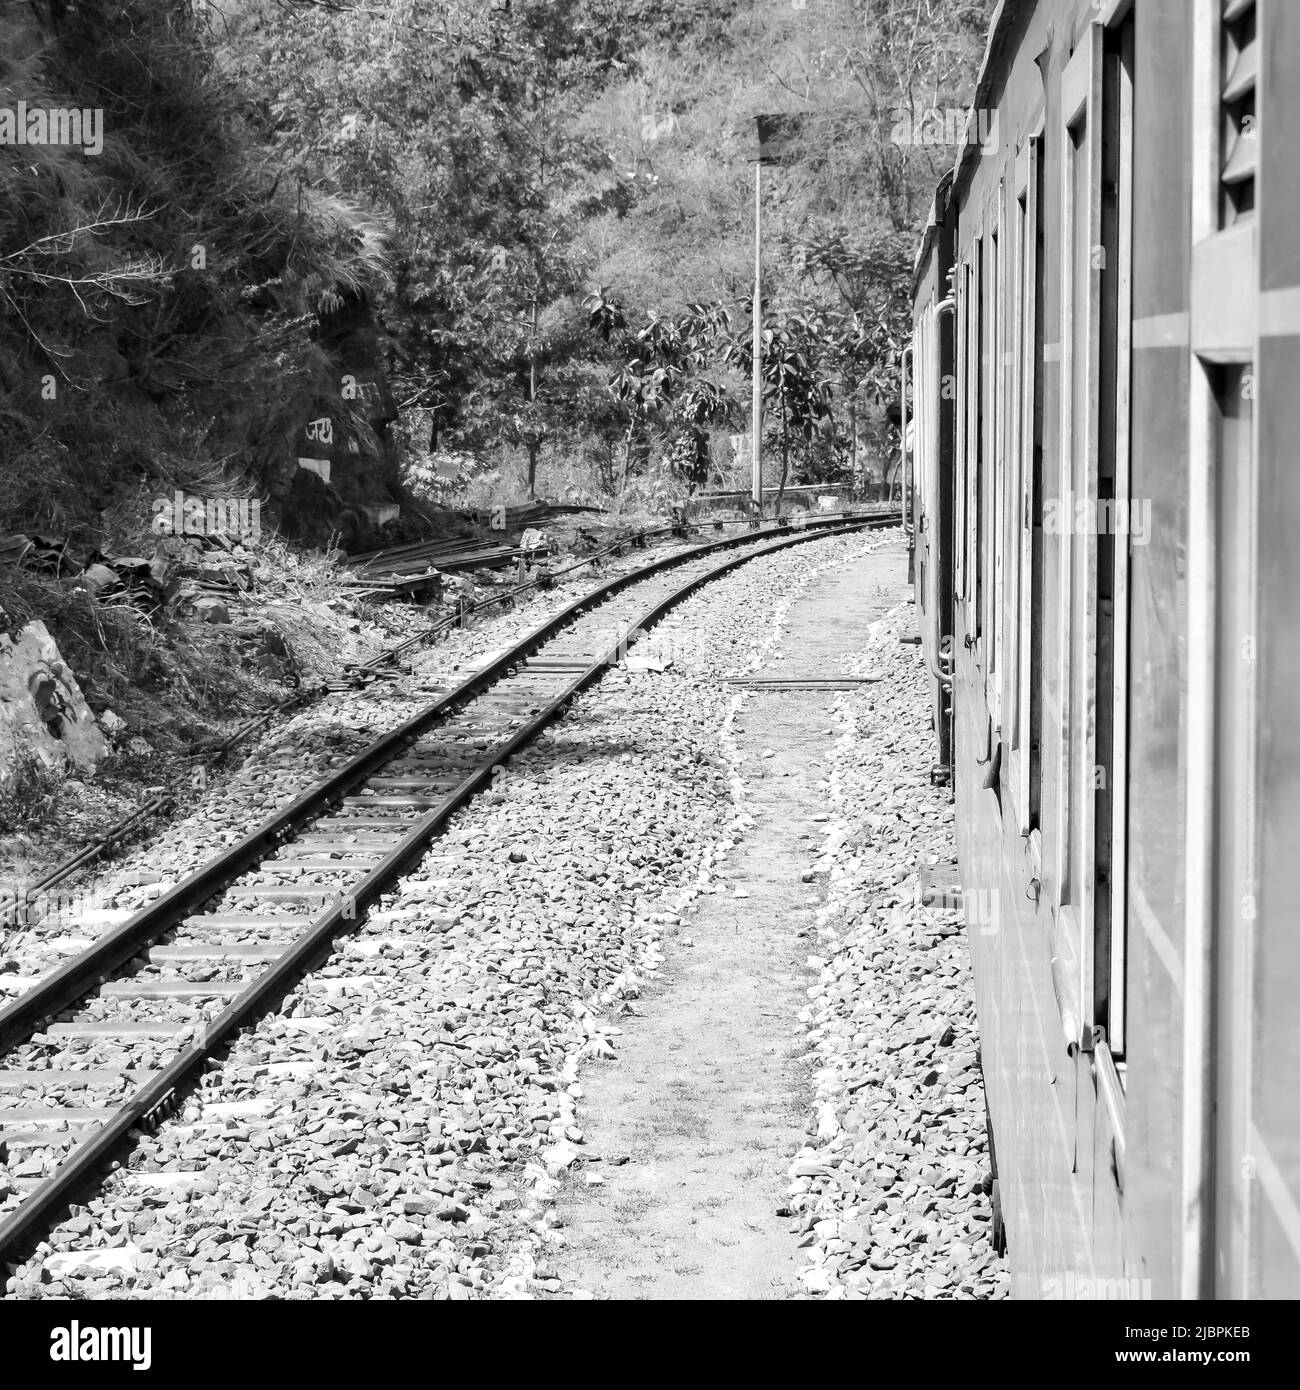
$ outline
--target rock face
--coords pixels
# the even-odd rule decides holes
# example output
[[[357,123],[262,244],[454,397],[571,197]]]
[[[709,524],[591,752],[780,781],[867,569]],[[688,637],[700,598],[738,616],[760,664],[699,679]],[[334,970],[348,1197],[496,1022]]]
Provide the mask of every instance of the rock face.
[[[389,431],[398,413],[383,366],[382,338],[371,307],[363,296],[343,293],[336,310],[320,315],[312,336],[329,357],[338,387],[304,405],[305,415],[291,441],[291,449],[263,479],[278,528],[286,535],[324,547],[336,534],[347,551],[381,544],[383,521],[397,516],[402,496],[398,446]]]
[[[15,634],[0,634],[0,791],[12,787],[24,766],[35,763],[53,771],[71,763],[83,771],[92,771],[109,747],[83,697],[74,675],[62,660],[57,645],[42,622],[32,620]]]

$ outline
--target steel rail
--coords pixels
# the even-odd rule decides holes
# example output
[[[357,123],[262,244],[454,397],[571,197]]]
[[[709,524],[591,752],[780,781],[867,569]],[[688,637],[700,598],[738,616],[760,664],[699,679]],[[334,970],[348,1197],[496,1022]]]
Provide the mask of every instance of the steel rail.
[[[462,615],[443,619],[359,666],[344,667],[354,675],[337,686],[326,684],[298,688],[292,695],[247,720],[225,738],[205,748],[191,750],[195,755],[206,754],[208,766],[223,763],[229,752],[279,714],[310,703],[325,694],[344,689],[361,689],[377,680],[393,678],[402,671],[386,671],[410,649],[460,625]],[[127,834],[178,799],[182,778],[142,804],[27,887],[0,895],[0,926],[23,926],[27,907],[51,888],[112,853]],[[466,609],[464,617],[514,600],[517,596],[615,554],[621,554],[624,548],[661,535],[678,534],[674,524],[629,535],[549,575],[489,596]],[[812,524],[832,524],[854,513],[828,513]],[[691,530],[703,529],[704,522],[686,523]],[[866,513],[868,520],[882,520],[881,514]],[[745,539],[754,539],[763,533],[750,532]]]
[[[505,742],[494,747],[438,805],[413,822],[409,831],[357,884],[343,894],[249,987],[198,1033],[198,1038],[126,1101],[92,1136],[75,1145],[60,1166],[0,1226],[0,1265],[10,1261],[86,1186],[138,1126],[160,1119],[179,1091],[223,1044],[285,994],[344,927],[355,927],[366,907],[420,855],[449,818],[493,779],[495,769],[538,737],[625,650],[621,636]],[[496,678],[584,608],[642,578],[714,550],[736,547],[752,538],[743,535],[662,560],[615,579],[578,600],[523,639],[504,656],[430,708],[440,712]],[[704,585],[755,558],[810,540],[890,524],[877,516],[821,529],[799,528],[696,575],[651,606],[634,625],[642,631]],[[213,864],[226,866],[231,857],[263,842],[270,826],[283,826],[289,813],[309,802],[314,810],[324,810],[345,773],[351,786],[362,763],[369,769],[381,747],[384,762],[393,748],[414,739],[410,731],[433,722],[428,710],[381,739],[340,773],[301,797]],[[183,883],[110,936],[133,942],[126,959],[137,952],[143,930],[159,935],[179,918],[178,904],[192,900]],[[18,1017],[29,1023],[38,1004],[51,1013],[49,1001],[67,999],[69,969],[64,967],[61,986],[38,987],[3,1010],[11,1034]],[[102,964],[89,965],[94,946],[71,964],[79,968],[81,994],[93,987]],[[203,869],[190,878],[208,884],[210,874]]]
[[[381,668],[398,660],[410,649],[462,625],[464,618],[499,605],[513,602],[516,597],[544,585],[548,586],[558,579],[585,566],[594,565],[612,554],[619,555],[626,546],[642,545],[651,537],[676,533],[674,527],[666,526],[646,531],[640,531],[614,542],[560,569],[513,586],[500,593],[490,595],[466,607],[462,612],[441,619],[360,665],[350,668],[359,679],[362,673],[382,674]]]
[[[589,606],[657,572],[689,562],[702,554],[751,543],[754,537],[744,534],[677,553],[620,575],[579,596],[454,689],[378,739],[316,785],[309,788],[225,850],[108,933],[41,982],[0,1009],[0,1054],[9,1050],[44,1019],[72,1005],[93,987],[98,978],[118,967],[256,863],[299,826],[334,805],[451,710],[478,695]]]
[[[32,901],[80,870],[109,855],[126,834],[177,800],[178,788],[188,779],[182,778],[144,802],[27,887],[0,894],[0,926],[23,926],[25,911]],[[191,756],[204,756],[209,766],[221,764],[232,750],[274,718],[336,689],[328,683],[301,688],[288,697],[250,717],[224,738],[209,745],[192,747]],[[460,615],[436,623],[359,666],[344,666],[354,674],[339,684],[338,689],[363,689],[370,678],[381,679],[391,676],[382,669],[398,659],[408,649],[458,626]],[[547,577],[551,581],[652,536],[676,532],[671,525],[626,537]],[[541,585],[539,578],[487,597],[465,611],[473,614],[513,600],[518,595]],[[381,550],[374,555],[393,553]]]
[[[556,580],[585,566],[595,565],[611,555],[619,555],[627,546],[643,546],[647,540],[657,537],[680,534],[683,525],[687,531],[701,531],[707,526],[725,523],[723,518],[710,518],[637,531],[559,569],[486,597],[465,609],[464,613],[442,619],[368,661],[351,669],[358,674],[373,671],[398,659],[412,648],[460,625],[462,618],[504,603],[512,602],[517,596],[544,585],[548,586]],[[799,523],[805,526],[834,525],[853,516],[875,521],[901,514],[892,508],[882,512],[843,511],[836,513],[819,513],[816,520]],[[752,539],[790,529],[795,523],[783,523],[769,530],[749,530],[745,538]],[[738,524],[736,518],[724,520],[730,524]]]

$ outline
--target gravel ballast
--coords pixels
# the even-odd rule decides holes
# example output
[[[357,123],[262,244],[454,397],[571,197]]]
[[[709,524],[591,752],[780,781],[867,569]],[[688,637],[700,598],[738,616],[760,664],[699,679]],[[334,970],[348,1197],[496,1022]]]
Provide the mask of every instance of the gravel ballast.
[[[738,697],[716,678],[758,668],[778,638],[781,612],[822,566],[843,564],[881,537],[825,539],[750,563],[686,602],[495,780],[494,788],[457,815],[418,868],[270,1015],[244,1034],[177,1114],[141,1140],[101,1194],[76,1211],[5,1285],[9,1297],[502,1298],[566,1293],[547,1257],[565,1238],[552,1205],[561,1182],[624,1157],[591,1153],[576,1119],[586,1061],[617,1056],[620,1024],[676,943],[697,894],[717,890],[724,857],[747,828],[737,793],[738,749],[727,746]],[[862,780],[883,754],[846,724],[837,746],[825,863],[833,872],[820,923],[825,974],[809,1004],[810,1045],[817,1051],[817,1137],[797,1159],[790,1210],[815,1241],[807,1291],[835,1296],[897,1296],[902,1292],[989,1296],[1000,1278],[989,1248],[981,1156],[983,1116],[962,940],[945,935],[927,948],[925,992],[913,996],[906,955],[872,956],[879,922],[932,936],[907,884],[917,845],[882,834],[876,851],[853,846],[851,826],[932,799],[935,813],[918,814],[927,851],[947,858],[944,794],[897,778],[903,797]],[[843,701],[846,722],[856,703],[875,699],[903,750],[906,720],[918,720],[914,766],[926,767],[919,674],[902,669],[903,694],[876,685]],[[863,657],[875,669],[916,656],[882,628],[884,651]],[[920,1058],[920,1018],[929,1033],[953,1029],[940,1058]],[[880,1187],[884,1139],[917,1151],[890,1155],[896,1182]],[[246,786],[243,814],[270,809],[263,786]],[[303,746],[320,747],[310,710],[299,717]],[[860,1278],[862,1251],[895,1264]],[[855,1087],[870,1067],[887,1078],[880,1089]],[[945,1080],[922,1089],[923,1077],[946,1063]],[[844,987],[863,973],[857,1001]],[[928,914],[949,931],[953,914]]]
[[[218,850],[236,843],[254,824],[281,809],[436,698],[435,692],[453,687],[598,582],[701,543],[698,538],[687,545],[676,542],[648,551],[629,548],[624,555],[581,566],[550,590],[536,590],[516,605],[473,616],[469,626],[450,630],[404,657],[408,670],[363,689],[328,693],[235,749],[225,764],[210,771],[199,759],[192,774],[200,799],[160,823],[148,842],[132,846],[109,865],[75,876],[38,897],[33,907],[44,919],[16,925],[0,922],[0,1004],[22,992],[204,864]],[[1,885],[8,890],[24,888],[18,883]]]
[[[970,959],[959,912],[921,905],[917,869],[954,861],[953,812],[946,789],[929,785],[932,750],[923,659],[918,648],[898,640],[915,629],[913,611],[907,604],[877,623],[851,673],[882,675],[882,681],[841,697],[828,786],[828,819],[816,872],[828,875],[827,894],[815,913],[817,949],[807,963],[816,976],[803,1014],[815,1069],[810,1141],[792,1162],[788,1204],[813,1260],[800,1275],[809,1291],[835,1298],[1002,1298],[1010,1292],[1006,1263],[991,1243],[990,1175]]]

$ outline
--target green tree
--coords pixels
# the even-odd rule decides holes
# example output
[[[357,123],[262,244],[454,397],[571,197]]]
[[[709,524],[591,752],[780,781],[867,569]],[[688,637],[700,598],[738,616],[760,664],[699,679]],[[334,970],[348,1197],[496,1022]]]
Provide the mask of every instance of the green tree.
[[[694,489],[708,479],[708,426],[726,423],[734,416],[734,404],[725,384],[705,374],[723,365],[729,333],[729,317],[721,304],[693,303],[675,318],[665,318],[653,312],[634,334],[628,330],[626,310],[607,287],[598,287],[585,299],[589,327],[605,342],[621,351],[621,362],[609,381],[609,391],[627,409],[623,473],[618,495],[621,502],[631,473],[636,439],[654,427],[665,442],[668,469]]]

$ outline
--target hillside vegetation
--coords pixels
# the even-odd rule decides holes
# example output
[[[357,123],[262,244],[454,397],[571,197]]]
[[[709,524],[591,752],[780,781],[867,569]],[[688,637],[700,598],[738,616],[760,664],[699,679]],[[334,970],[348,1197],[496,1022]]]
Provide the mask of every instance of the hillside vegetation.
[[[0,525],[108,545],[141,520],[140,503],[180,485],[205,490],[250,487],[272,500],[284,494],[296,465],[287,445],[311,400],[333,388],[330,365],[307,333],[316,316],[348,294],[380,294],[389,284],[379,221],[356,201],[286,178],[254,122],[247,94],[218,70],[209,22],[188,7],[148,0],[35,5],[7,0],[0,9],[0,105],[102,110],[102,149],[95,155],[71,145],[0,146]]]
[[[265,705],[338,652],[371,651],[409,624],[359,602],[332,564],[331,543],[364,544],[400,501],[403,536],[464,527],[437,507],[515,503],[531,495],[599,504],[626,516],[661,515],[689,490],[741,479],[734,442],[748,429],[756,115],[798,117],[784,164],[763,168],[765,452],[771,481],[827,480],[884,464],[915,239],[935,181],[956,150],[897,139],[901,114],[961,106],[969,92],[992,0],[187,0],[0,0],[0,537],[45,537],[60,557],[39,571],[0,563],[0,630],[45,620],[97,714],[112,708],[127,720],[119,759],[133,785],[162,779],[160,762]],[[263,536],[238,562],[254,569],[259,613],[289,614],[270,643],[286,661],[258,659],[177,604],[103,603],[82,574],[102,554],[133,557],[159,574],[191,572],[203,558],[152,525],[159,501],[176,493],[257,500]],[[338,325],[357,322],[392,403],[382,418],[344,391]],[[350,489],[299,466],[304,426],[329,415],[357,455]],[[76,113],[81,141],[15,138],[24,112]],[[57,818],[61,802],[38,778],[42,816]],[[31,811],[21,797],[0,807],[0,822]]]
[[[842,453],[849,408],[881,403],[901,328],[909,258],[931,185],[952,149],[892,142],[899,109],[948,108],[965,98],[989,5],[983,0],[684,0],[667,7],[650,0],[378,0],[364,5],[242,0],[201,3],[4,0],[0,7],[0,105],[102,110],[102,148],[0,145],[0,525],[110,540],[145,495],[174,484],[252,488],[275,508],[294,482],[293,432],[339,388],[331,361],[311,335],[317,316],[361,299],[382,322],[407,464],[416,479],[499,472],[505,489],[530,458],[547,490],[601,498],[617,481],[611,458],[632,438],[631,467],[648,487],[684,432],[740,430],[748,354],[726,337],[745,338],[752,279],[753,116],[776,110],[805,118],[793,164],[765,172],[766,272],[772,327],[808,356],[808,371],[830,394],[830,450]],[[673,345],[644,340],[648,323],[678,320],[695,303],[730,315],[691,368],[723,393],[707,420],[669,391],[647,399],[608,385],[630,359],[661,368]],[[583,301],[598,286],[621,308],[621,329],[601,338]]]
[[[842,467],[856,411],[879,411],[891,389],[917,229],[952,147],[897,142],[900,113],[957,107],[967,98],[991,4],[984,0],[705,0],[516,0],[494,4],[396,0],[363,8],[230,0],[221,39],[224,62],[260,100],[281,165],[301,179],[372,208],[392,231],[393,290],[384,300],[409,463],[429,476],[490,474],[510,501],[536,469],[542,494],[622,501],[628,487],[661,500],[675,483],[698,483],[729,456],[725,436],[745,428],[756,114],[778,112],[803,118],[791,163],[767,172],[764,200],[770,445],[776,446],[781,410],[824,397],[826,409],[810,408],[804,461]],[[602,321],[589,296],[596,289],[610,307]],[[704,309],[726,315],[703,334]],[[707,462],[694,446],[708,434]]]

